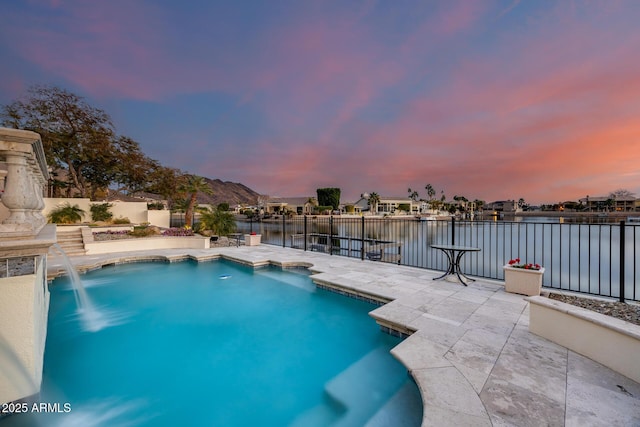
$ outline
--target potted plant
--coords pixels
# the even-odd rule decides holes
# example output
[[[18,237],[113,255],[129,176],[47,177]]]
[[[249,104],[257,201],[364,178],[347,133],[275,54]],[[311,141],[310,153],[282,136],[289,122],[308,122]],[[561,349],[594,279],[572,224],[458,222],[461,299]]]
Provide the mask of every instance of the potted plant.
[[[245,245],[248,246],[252,246],[259,245],[261,241],[261,235],[254,232],[249,233],[251,234],[245,234]]]
[[[511,260],[503,267],[504,271],[505,289],[508,292],[532,296],[540,295],[542,284],[542,279],[545,269],[538,264],[526,263],[521,263],[521,259],[517,258]]]

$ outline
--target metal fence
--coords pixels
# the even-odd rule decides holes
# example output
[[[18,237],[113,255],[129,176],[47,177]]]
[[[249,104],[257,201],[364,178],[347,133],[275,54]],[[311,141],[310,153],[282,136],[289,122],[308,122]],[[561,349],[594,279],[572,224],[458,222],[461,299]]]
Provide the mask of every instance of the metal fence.
[[[321,251],[336,255],[398,263],[402,265],[445,271],[448,265],[444,253],[430,247],[436,244],[454,244],[481,248],[479,252],[466,254],[461,261],[462,270],[469,275],[500,280],[504,279],[503,266],[511,259],[520,258],[523,262],[540,264],[546,267],[542,285],[553,288],[636,301],[640,300],[640,275],[638,269],[640,262],[640,225],[621,223],[597,224],[535,222],[479,221],[443,220],[427,221],[414,218],[346,218],[334,216],[301,216],[289,218],[283,217],[267,222],[238,222],[238,231],[261,233],[263,243],[308,250]]]

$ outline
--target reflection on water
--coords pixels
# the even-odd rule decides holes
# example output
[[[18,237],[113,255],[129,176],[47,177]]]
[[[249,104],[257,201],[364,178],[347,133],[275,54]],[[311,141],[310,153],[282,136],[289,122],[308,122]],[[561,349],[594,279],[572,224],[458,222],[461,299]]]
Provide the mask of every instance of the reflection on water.
[[[545,286],[604,295],[619,296],[622,259],[620,240],[621,227],[618,219],[608,216],[562,217],[515,217],[515,221],[455,221],[454,228],[451,221],[419,221],[411,217],[404,219],[366,219],[363,225],[361,218],[321,217],[307,217],[306,234],[332,232],[333,254],[362,258],[362,237],[401,243],[401,264],[437,270],[445,270],[448,262],[442,253],[431,248],[433,244],[454,244],[479,247],[481,252],[465,255],[461,263],[463,270],[470,275],[504,280],[503,267],[510,259],[516,258],[543,265],[546,269],[543,281]],[[640,224],[626,223],[625,228],[624,257],[625,295],[636,300],[640,294],[640,249]],[[237,223],[241,231],[253,230],[261,233],[263,243],[291,247],[292,235],[305,233],[304,218],[300,217],[283,222]],[[388,253],[398,249],[388,248]]]

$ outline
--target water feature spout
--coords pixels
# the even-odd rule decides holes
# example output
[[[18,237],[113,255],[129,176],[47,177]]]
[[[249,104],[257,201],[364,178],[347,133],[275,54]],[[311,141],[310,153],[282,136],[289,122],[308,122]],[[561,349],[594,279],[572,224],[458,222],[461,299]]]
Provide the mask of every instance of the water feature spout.
[[[91,332],[95,332],[105,327],[107,323],[104,318],[101,312],[97,310],[88,295],[80,277],[77,271],[72,264],[70,259],[60,245],[56,243],[51,246],[60,256],[64,267],[70,279],[74,293],[79,314],[83,323],[84,329]]]

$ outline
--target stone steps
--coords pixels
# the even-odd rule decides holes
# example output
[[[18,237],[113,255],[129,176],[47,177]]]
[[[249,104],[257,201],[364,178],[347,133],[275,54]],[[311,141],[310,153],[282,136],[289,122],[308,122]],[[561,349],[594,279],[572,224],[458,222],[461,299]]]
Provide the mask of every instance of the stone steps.
[[[67,256],[78,256],[86,254],[81,230],[79,228],[78,230],[68,231],[57,231],[57,242],[59,246],[63,249]]]

